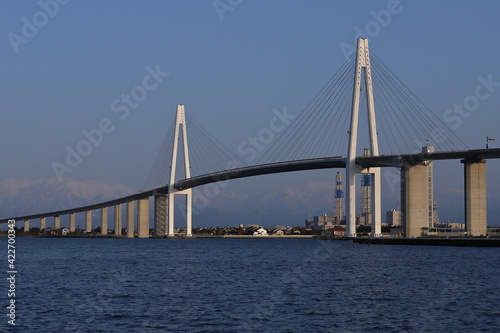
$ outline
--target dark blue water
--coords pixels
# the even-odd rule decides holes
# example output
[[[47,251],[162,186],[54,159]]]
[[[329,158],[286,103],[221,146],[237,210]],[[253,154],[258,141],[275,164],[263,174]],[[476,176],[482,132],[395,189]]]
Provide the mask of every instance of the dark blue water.
[[[6,314],[1,325],[2,331],[25,332],[327,332],[500,332],[500,249],[494,248],[358,245],[345,241],[330,242],[309,240],[243,239],[25,239],[18,238],[16,243],[18,276],[16,299],[17,309],[16,330],[8,329]],[[7,304],[6,292],[2,292],[3,310]],[[0,245],[7,247],[3,238]]]

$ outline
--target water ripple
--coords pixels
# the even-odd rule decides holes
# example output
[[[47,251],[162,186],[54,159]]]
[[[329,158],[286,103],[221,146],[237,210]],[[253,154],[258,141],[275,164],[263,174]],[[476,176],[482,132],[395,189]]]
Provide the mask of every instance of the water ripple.
[[[497,332],[500,324],[500,297],[498,274],[499,255],[496,249],[480,248],[449,248],[402,246],[362,246],[343,241],[330,243],[308,240],[238,240],[220,239],[168,240],[64,239],[18,239],[19,289],[16,298],[19,332],[299,332]]]

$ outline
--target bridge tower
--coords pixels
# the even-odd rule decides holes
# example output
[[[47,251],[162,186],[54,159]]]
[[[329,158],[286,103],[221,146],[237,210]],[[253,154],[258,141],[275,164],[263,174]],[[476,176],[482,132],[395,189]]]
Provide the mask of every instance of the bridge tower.
[[[348,154],[346,169],[347,182],[346,191],[347,200],[346,215],[346,237],[356,237],[356,194],[355,177],[356,173],[372,174],[372,204],[373,208],[372,231],[372,237],[381,237],[381,183],[380,168],[376,167],[368,168],[364,169],[355,163],[357,152],[357,144],[359,117],[359,110],[361,90],[361,82],[364,76],[366,96],[370,145],[369,156],[378,156],[379,152],[373,93],[372,79],[368,41],[366,38],[358,38],[357,45],[356,58],[351,117]]]
[[[179,190],[174,187],[177,168],[178,149],[181,132],[182,134],[184,166],[185,178],[190,178],[190,167],[188,146],[187,139],[187,130],[185,113],[184,109],[184,105],[177,105],[175,129],[174,132],[172,156],[170,170],[170,177],[169,181],[166,207],[167,211],[167,223],[168,225],[167,236],[174,236],[174,199],[175,195],[186,195],[186,236],[188,237],[192,236],[192,189]]]

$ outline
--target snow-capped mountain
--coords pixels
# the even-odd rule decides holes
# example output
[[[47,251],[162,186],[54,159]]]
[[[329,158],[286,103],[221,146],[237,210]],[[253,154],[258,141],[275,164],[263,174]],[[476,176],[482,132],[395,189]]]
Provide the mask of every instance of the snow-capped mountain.
[[[68,179],[60,183],[57,179],[42,180],[8,179],[0,182],[0,218],[7,218],[22,215],[34,214],[63,209],[87,205],[130,195],[133,192],[125,186],[120,184],[106,184],[91,180],[87,180],[82,182]]]

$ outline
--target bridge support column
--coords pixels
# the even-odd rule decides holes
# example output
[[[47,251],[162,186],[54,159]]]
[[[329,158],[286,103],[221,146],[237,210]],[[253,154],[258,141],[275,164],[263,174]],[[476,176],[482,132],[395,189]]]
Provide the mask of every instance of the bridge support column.
[[[370,168],[370,172],[372,173],[373,182],[372,187],[372,192],[373,210],[374,214],[371,225],[372,229],[371,234],[372,237],[382,237],[381,226],[382,217],[381,206],[381,172],[380,168]]]
[[[74,213],[70,213],[69,216],[69,231],[71,232],[75,232],[76,230],[76,214]]]
[[[464,164],[464,176],[465,198],[465,225],[466,231],[469,235],[476,236],[486,235],[487,229],[487,197],[486,174],[486,161],[482,160],[478,161],[462,160]]]
[[[167,235],[168,237],[172,237],[175,235],[174,230],[175,226],[174,225],[175,212],[174,210],[175,206],[174,202],[174,193],[169,193],[168,196],[167,213],[168,211],[167,226],[168,231]],[[169,192],[173,191],[173,187],[172,185],[170,190],[169,188]]]
[[[122,213],[121,204],[116,204],[114,210],[114,235],[117,236],[121,236],[122,234]]]
[[[92,210],[89,210],[85,212],[85,231],[87,232],[91,232],[92,230]]]
[[[154,234],[157,236],[165,236],[167,233],[167,223],[168,215],[167,211],[168,203],[168,195],[156,195],[154,198]]]
[[[134,201],[129,201],[126,206],[126,210],[127,214],[126,213],[127,225],[127,232],[126,234],[127,238],[134,238],[135,233],[134,222]]]
[[[422,235],[422,227],[428,227],[428,208],[426,190],[427,192],[427,174],[426,170],[427,166],[422,164],[416,165],[412,165],[405,163],[401,169],[401,199],[402,221],[404,236],[409,238],[412,237],[418,237]]]
[[[60,223],[60,216],[54,216],[54,227],[55,229],[59,229],[61,228]]]
[[[192,189],[185,190],[186,194],[186,236],[191,238],[192,234]]]
[[[137,227],[138,231],[137,232],[138,238],[149,238],[149,198],[142,198],[137,201]]]
[[[40,217],[40,230],[43,229],[47,228],[46,227],[46,217],[42,217],[41,219]]]
[[[357,172],[362,170],[354,162],[354,160],[351,161],[347,161],[346,170],[346,183],[347,181],[346,191],[346,237],[356,237],[356,195],[355,176]]]
[[[25,220],[24,222],[24,226],[23,228],[24,232],[29,232],[30,226],[30,220]]]
[[[105,207],[101,208],[101,235],[107,235],[108,225],[108,207]]]
[[[168,236],[174,236],[174,207],[175,209],[174,200],[174,195],[186,194],[186,211],[185,209],[186,217],[186,236],[191,238],[192,234],[192,190],[190,189],[179,191],[172,187],[168,196]]]

